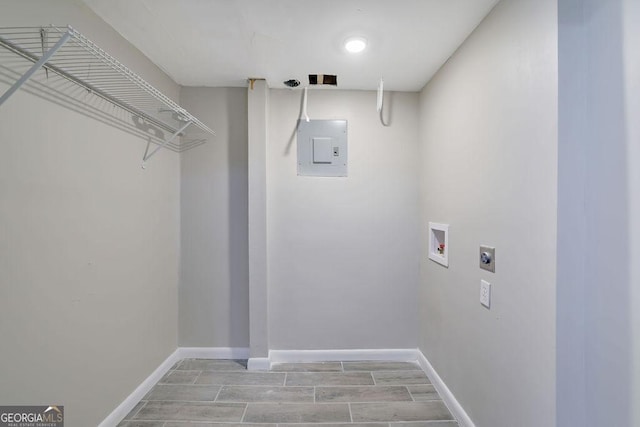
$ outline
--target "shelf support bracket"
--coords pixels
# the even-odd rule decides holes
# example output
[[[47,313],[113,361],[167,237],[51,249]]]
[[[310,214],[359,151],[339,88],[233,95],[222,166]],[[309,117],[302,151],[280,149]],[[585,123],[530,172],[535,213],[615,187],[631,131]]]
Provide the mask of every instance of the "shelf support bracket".
[[[71,32],[67,31],[61,37],[51,49],[50,49],[26,72],[0,97],[0,106],[16,91],[36,72],[65,44],[71,36]]]
[[[182,133],[192,122],[188,121],[180,128],[169,138],[160,145],[153,150],[150,154],[148,153],[151,141],[151,139],[149,138],[145,152],[143,156],[142,168],[145,169],[146,167],[146,161],[148,160],[160,150],[170,143]]]

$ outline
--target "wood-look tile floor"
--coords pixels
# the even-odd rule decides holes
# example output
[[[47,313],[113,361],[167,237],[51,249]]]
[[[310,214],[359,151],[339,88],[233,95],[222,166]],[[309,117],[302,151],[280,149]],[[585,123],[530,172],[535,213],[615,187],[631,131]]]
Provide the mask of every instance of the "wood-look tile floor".
[[[457,427],[458,425],[425,374],[417,364],[404,362],[330,362],[274,365],[269,372],[246,371],[246,361],[235,360],[185,359],[177,363],[120,423],[118,427],[277,427],[281,424],[293,427],[346,427]]]

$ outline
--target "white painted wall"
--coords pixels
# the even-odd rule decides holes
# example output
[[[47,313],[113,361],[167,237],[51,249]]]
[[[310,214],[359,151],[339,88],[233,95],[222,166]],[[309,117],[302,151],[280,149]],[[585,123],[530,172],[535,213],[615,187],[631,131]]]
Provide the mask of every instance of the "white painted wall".
[[[530,427],[553,426],[555,422],[555,323],[557,136],[557,16],[555,0],[502,0],[422,92],[420,97],[421,181],[421,230],[422,242],[420,308],[420,348],[478,427]],[[450,224],[448,269],[428,259],[427,221]],[[496,274],[478,269],[479,244],[496,246]],[[492,307],[487,311],[479,302],[481,278],[492,283]]]
[[[177,299],[179,228],[179,155],[160,151],[143,171],[140,167],[146,141],[20,89],[0,109],[0,330],[2,353],[0,371],[0,403],[5,404],[64,404],[67,427],[96,426],[177,348]],[[79,2],[58,0],[30,1],[2,1],[0,25],[72,24],[176,100],[179,87]],[[0,93],[9,87],[2,83]]]
[[[269,305],[269,341],[271,349],[324,349],[415,348],[417,344],[417,291],[419,254],[418,215],[418,96],[414,93],[394,93],[387,96],[392,125],[386,128],[381,125],[376,110],[376,92],[309,90],[308,110],[312,119],[347,119],[348,123],[349,177],[343,178],[297,177],[295,127],[300,110],[301,90],[271,90],[269,96],[269,114],[267,152],[267,214]]]
[[[182,88],[180,95],[181,105],[215,131],[216,135],[208,143],[183,153],[181,163],[181,265],[179,325],[179,345],[186,347],[249,347],[249,310],[247,204],[247,97],[245,88]]]
[[[636,0],[587,1],[559,0],[559,74],[560,136],[559,143],[560,165],[559,194],[563,197],[558,216],[559,237],[558,242],[558,426],[636,426],[640,424],[640,370],[638,362],[640,358],[640,267],[637,261],[640,256],[640,230],[637,219],[640,215],[640,143],[640,84],[640,55],[637,48],[640,38],[640,3]]]

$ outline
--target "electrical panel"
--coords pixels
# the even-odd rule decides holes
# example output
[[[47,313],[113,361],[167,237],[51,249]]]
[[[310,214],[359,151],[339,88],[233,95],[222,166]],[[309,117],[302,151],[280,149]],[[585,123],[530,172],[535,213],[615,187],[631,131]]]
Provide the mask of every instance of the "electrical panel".
[[[298,124],[297,137],[298,175],[303,176],[332,177],[347,177],[347,120],[300,120]]]

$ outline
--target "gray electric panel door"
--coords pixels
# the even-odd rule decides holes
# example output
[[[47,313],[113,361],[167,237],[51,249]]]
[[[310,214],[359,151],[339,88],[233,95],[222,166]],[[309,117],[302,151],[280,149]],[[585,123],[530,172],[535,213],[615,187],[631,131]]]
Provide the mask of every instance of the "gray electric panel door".
[[[298,125],[297,138],[298,170],[298,176],[341,177],[347,177],[347,120],[312,120],[308,121],[300,120]]]

